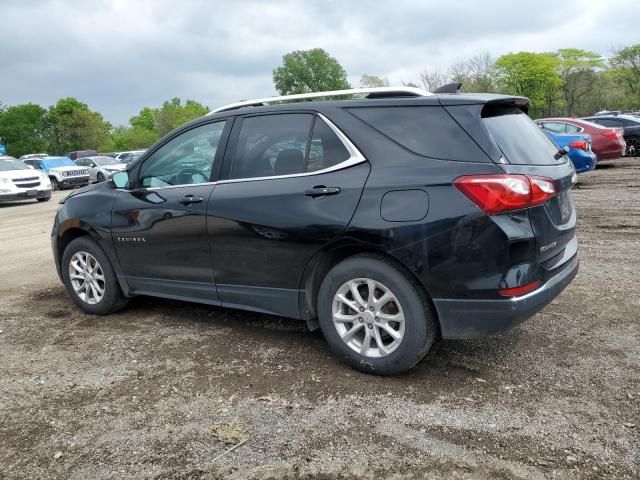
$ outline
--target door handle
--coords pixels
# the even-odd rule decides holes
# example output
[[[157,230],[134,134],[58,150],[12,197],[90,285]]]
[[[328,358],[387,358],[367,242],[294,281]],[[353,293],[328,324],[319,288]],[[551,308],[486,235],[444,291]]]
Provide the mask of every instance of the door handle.
[[[341,190],[339,187],[333,187],[317,186],[305,191],[305,195],[313,198],[339,194]]]
[[[178,202],[184,205],[189,205],[195,203],[200,203],[204,200],[203,197],[199,197],[191,195],[187,195],[177,200],[179,201]]]

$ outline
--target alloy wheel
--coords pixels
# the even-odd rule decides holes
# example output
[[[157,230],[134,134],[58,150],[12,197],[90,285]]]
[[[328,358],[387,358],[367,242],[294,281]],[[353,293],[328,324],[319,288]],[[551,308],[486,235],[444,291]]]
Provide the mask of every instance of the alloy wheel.
[[[332,309],[332,316],[334,325],[341,339],[354,351],[366,357],[378,358],[388,355],[398,348],[403,339],[405,331],[405,317],[399,301],[393,292],[380,282],[367,278],[357,278],[344,283],[337,291],[334,297]]]
[[[72,256],[69,265],[69,276],[72,287],[79,298],[85,303],[94,305],[99,303],[103,299],[105,292],[105,278],[103,270],[101,266],[95,257],[89,253],[84,251],[79,251]]]
[[[626,147],[625,156],[634,157],[640,155],[640,139],[634,138],[629,138],[626,143]]]

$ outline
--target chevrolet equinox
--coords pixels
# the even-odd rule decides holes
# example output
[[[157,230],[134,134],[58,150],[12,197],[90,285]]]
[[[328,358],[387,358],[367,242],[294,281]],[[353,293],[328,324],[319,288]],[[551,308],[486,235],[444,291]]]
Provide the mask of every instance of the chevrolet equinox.
[[[532,316],[561,292],[578,273],[576,215],[570,190],[575,182],[573,165],[528,116],[527,98],[484,94],[433,94],[419,89],[387,87],[276,97],[228,105],[174,130],[146,151],[139,160],[107,182],[77,190],[62,201],[52,231],[54,259],[60,277],[73,301],[87,313],[103,315],[122,309],[133,295],[148,295],[261,312],[307,321],[311,328],[320,327],[332,351],[353,367],[374,374],[395,374],[414,367],[437,339],[471,339],[497,334]],[[308,101],[321,96],[330,97],[322,101]]]

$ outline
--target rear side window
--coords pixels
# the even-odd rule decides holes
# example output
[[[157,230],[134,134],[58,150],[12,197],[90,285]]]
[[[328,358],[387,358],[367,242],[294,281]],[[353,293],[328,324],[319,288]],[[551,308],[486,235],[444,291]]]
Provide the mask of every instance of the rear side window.
[[[328,125],[320,118],[310,114],[272,114],[245,118],[242,123],[237,146],[229,177],[233,179],[242,179],[288,175],[311,172],[325,169],[343,162],[349,158],[350,154]]]
[[[506,159],[512,164],[551,165],[561,163],[565,160],[555,160],[554,155],[558,150],[536,123],[531,120],[523,111],[518,108],[502,109],[496,112],[492,116],[483,118],[483,122]]]
[[[491,162],[487,156],[470,137],[442,107],[436,106],[412,106],[410,107],[365,107],[349,108],[348,111],[395,142],[410,151],[422,156],[438,159],[477,162]]]

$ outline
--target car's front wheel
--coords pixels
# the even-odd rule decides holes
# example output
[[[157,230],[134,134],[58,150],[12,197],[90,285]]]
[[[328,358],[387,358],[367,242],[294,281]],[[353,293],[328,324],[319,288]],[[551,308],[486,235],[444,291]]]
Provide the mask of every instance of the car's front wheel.
[[[56,191],[60,190],[60,186],[56,178],[52,177],[50,179],[51,183],[52,191]]]
[[[106,181],[105,180],[105,176],[100,172],[98,172],[96,178],[96,180],[98,183]]]
[[[370,255],[357,255],[338,264],[328,273],[321,286],[318,298],[318,313],[320,326],[327,341],[334,352],[352,367],[367,373],[386,375],[401,373],[411,368],[423,358],[435,340],[437,329],[434,316],[424,293],[414,279],[385,257]]]
[[[128,301],[123,295],[112,267],[107,257],[98,244],[88,237],[79,237],[70,242],[63,254],[61,269],[65,286],[74,303],[88,313],[100,315],[110,314],[124,308]]]

